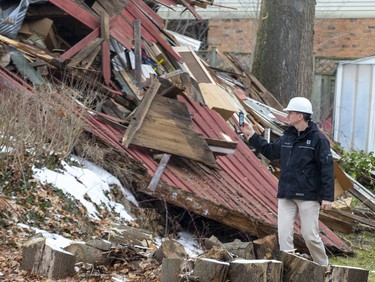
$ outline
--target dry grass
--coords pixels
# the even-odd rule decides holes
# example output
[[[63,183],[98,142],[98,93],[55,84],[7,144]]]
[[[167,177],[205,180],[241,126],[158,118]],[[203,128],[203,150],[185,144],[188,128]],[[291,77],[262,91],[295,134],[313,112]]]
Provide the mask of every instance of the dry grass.
[[[84,107],[77,107],[75,101],[84,100],[79,96],[79,92],[63,86],[57,88],[50,85],[46,85],[38,89],[35,89],[34,94],[18,91],[0,90],[1,99],[0,108],[0,132],[1,172],[10,167],[14,169],[19,168],[26,164],[33,164],[47,154],[60,155],[63,159],[70,154],[77,143],[83,130],[84,123],[80,117],[84,112]],[[88,103],[92,98],[88,97],[83,103]]]

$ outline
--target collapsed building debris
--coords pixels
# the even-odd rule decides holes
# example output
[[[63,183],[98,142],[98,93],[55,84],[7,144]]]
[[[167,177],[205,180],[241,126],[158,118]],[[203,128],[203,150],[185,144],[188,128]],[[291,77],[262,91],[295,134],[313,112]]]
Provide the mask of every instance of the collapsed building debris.
[[[281,135],[286,120],[278,101],[250,74],[238,67],[234,57],[225,58],[231,67],[231,77],[211,68],[200,59],[191,48],[180,46],[173,36],[163,29],[163,21],[155,11],[156,7],[140,0],[117,1],[84,1],[50,0],[51,1],[30,3],[23,26],[15,39],[0,34],[2,61],[0,69],[0,85],[5,88],[38,93],[37,86],[43,83],[77,85],[84,85],[83,89],[93,89],[97,96],[98,104],[91,107],[82,118],[86,125],[86,130],[107,144],[141,162],[147,171],[149,183],[138,184],[137,191],[242,231],[259,238],[276,233],[277,193],[277,169],[270,171],[269,164],[263,165],[237,133],[238,125],[238,112],[243,112],[248,122],[254,124],[259,134],[267,133],[269,141]],[[350,247],[321,222],[322,237],[325,244],[332,253],[352,253]],[[341,187],[342,191],[354,189],[352,184],[337,168],[337,187]],[[305,249],[298,224],[295,235],[298,248]],[[66,110],[82,105],[73,100],[66,103]],[[168,6],[177,4],[181,1],[164,0],[157,3]],[[191,1],[182,1],[188,10],[196,15]],[[374,227],[373,221],[361,219],[361,223]],[[161,153],[163,157],[159,162],[154,156]],[[5,57],[9,52],[13,52],[7,61]],[[359,217],[350,217],[357,222]]]

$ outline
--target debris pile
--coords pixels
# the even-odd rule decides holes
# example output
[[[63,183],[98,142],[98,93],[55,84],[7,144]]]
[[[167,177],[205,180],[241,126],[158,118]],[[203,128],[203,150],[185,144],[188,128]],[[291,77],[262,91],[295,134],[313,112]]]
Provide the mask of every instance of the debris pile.
[[[164,28],[163,20],[156,13],[159,5],[172,6],[182,3],[195,17],[200,18],[193,8],[196,1],[182,1],[162,0],[155,2],[138,0],[92,1],[52,0],[46,1],[34,0],[8,5],[2,2],[0,6],[6,20],[0,23],[0,88],[38,96],[38,89],[45,84],[80,90],[80,97],[67,98],[57,91],[54,95],[66,111],[76,112],[78,107],[85,112],[80,118],[84,121],[86,133],[96,138],[118,153],[118,158],[125,156],[134,162],[122,170],[124,183],[134,183],[126,177],[125,169],[143,168],[142,181],[133,184],[134,191],[166,202],[258,238],[276,233],[277,202],[276,198],[278,165],[257,156],[242,140],[239,134],[239,113],[243,113],[247,123],[252,123],[257,132],[272,140],[281,135],[285,126],[285,115],[279,102],[248,72],[244,70],[233,56],[220,54],[224,63],[221,69],[212,68],[199,57],[191,46],[182,45],[178,36]],[[374,220],[361,215],[342,210],[338,207],[330,213],[322,213],[321,231],[324,243],[332,253],[352,253],[351,248],[329,229],[349,232],[360,224],[375,228]],[[339,200],[347,191],[364,201],[367,207],[374,211],[375,197],[363,187],[353,181],[336,165],[336,196]],[[296,230],[296,245],[301,251],[305,250],[299,226]],[[44,240],[38,239],[27,246],[36,253]],[[227,264],[218,263],[223,269],[218,272],[224,279],[230,271]],[[210,261],[201,260],[202,266],[197,267],[191,276],[197,276],[198,269],[205,270]],[[167,261],[166,267],[177,268],[181,266],[180,261]],[[82,105],[86,95],[95,95],[90,105]],[[280,272],[279,265],[268,268],[261,267],[259,271],[274,269],[276,273]],[[25,268],[29,270],[35,267],[25,258]],[[162,277],[171,271],[162,269]],[[55,275],[40,269],[44,275]],[[71,260],[67,254],[64,259]]]

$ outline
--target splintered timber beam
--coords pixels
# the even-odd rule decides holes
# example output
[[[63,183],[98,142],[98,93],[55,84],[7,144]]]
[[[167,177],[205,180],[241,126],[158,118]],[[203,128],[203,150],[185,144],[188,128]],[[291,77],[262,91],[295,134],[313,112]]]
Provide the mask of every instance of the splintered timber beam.
[[[269,234],[273,234],[277,232],[277,228],[276,226],[253,217],[240,211],[216,204],[209,200],[199,197],[192,193],[166,184],[162,182],[160,182],[157,188],[153,191],[145,187],[143,188],[139,188],[139,191],[158,199],[163,199],[170,204],[186,209],[194,213],[216,221],[254,236],[261,237],[267,236]]]
[[[43,51],[39,50],[38,49],[15,40],[10,39],[4,36],[0,35],[0,42],[1,42],[7,45],[17,48],[17,49],[30,54],[47,62],[57,67],[62,67],[63,63],[54,57],[47,54]]]

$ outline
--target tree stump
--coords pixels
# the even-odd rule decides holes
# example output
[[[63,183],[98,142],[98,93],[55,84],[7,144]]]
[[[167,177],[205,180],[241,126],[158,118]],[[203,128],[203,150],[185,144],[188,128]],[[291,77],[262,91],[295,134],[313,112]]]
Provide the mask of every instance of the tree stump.
[[[73,254],[74,254],[76,263],[77,262],[82,262],[92,264],[95,266],[102,265],[108,265],[110,262],[110,260],[106,254],[102,251],[96,248],[95,248],[83,243],[74,243],[64,248],[67,251]]]
[[[183,245],[176,241],[167,239],[163,242],[160,247],[156,250],[154,254],[154,258],[160,263],[162,263],[163,258],[175,258],[184,259],[188,256]]]
[[[344,266],[333,265],[332,268],[332,272],[330,281],[351,282],[366,282],[368,281],[369,271],[361,268],[359,268]]]
[[[62,279],[73,275],[74,273],[75,258],[73,254],[57,249],[56,247],[52,248],[46,244],[46,239],[42,237],[36,237],[27,241],[23,246],[21,268],[34,274],[43,275],[50,279]]]
[[[203,258],[203,259],[198,258],[196,261],[193,273],[194,277],[195,275],[199,280],[201,282],[222,282],[226,281],[226,279],[229,267],[229,263],[211,259],[207,259]]]
[[[163,258],[162,263],[161,278],[160,282],[178,282],[182,279],[180,279],[181,266],[183,262],[183,260],[182,259],[174,258]]]
[[[282,262],[274,260],[233,260],[230,264],[228,275],[229,280],[232,282],[240,282],[244,281],[261,282],[278,282],[282,281],[282,277],[283,267]]]
[[[281,258],[284,267],[283,272],[284,282],[309,282],[326,281],[327,276],[328,276],[326,272],[327,268],[304,258],[300,257],[295,254],[291,253],[281,252]]]

